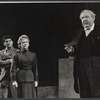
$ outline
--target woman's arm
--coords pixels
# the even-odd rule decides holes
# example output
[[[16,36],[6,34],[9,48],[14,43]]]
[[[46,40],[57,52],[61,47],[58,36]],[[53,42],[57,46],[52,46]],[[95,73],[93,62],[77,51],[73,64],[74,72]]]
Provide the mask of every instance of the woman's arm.
[[[34,56],[34,72],[33,70],[34,74],[35,82],[35,87],[39,86],[38,85],[38,80],[39,82],[38,75],[38,67],[36,53]]]

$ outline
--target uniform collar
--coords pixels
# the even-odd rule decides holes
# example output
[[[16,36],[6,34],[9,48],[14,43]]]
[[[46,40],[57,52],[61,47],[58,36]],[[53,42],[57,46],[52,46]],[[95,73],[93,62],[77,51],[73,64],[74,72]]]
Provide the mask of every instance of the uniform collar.
[[[7,51],[11,50],[10,51],[14,50],[14,49],[13,45],[9,50],[6,46],[5,50]]]
[[[29,51],[29,49],[21,49],[21,52],[25,52]]]

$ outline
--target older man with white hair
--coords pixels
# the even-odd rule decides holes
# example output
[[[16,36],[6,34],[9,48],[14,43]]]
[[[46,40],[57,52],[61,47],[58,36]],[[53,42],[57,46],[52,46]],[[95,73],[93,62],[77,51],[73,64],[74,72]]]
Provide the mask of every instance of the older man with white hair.
[[[95,20],[96,14],[95,14],[90,10],[83,10],[80,14],[80,18],[82,23],[83,29],[79,30],[74,36],[72,41],[75,42],[74,44],[66,45],[65,50],[70,54],[72,54],[72,51],[75,57],[74,66],[74,80],[75,78],[74,84],[74,88],[77,93],[79,93],[81,98],[99,98],[100,96],[100,27],[95,24]]]

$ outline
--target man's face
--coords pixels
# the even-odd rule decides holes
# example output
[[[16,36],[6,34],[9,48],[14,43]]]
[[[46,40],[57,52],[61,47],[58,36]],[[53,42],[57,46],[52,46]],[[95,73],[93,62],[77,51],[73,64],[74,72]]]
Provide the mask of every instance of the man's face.
[[[85,12],[83,13],[82,13],[80,18],[83,26],[85,28],[89,28],[93,25],[95,18],[94,18],[89,14],[91,13]]]
[[[5,39],[4,44],[5,47],[9,48],[13,46],[13,41],[9,38],[7,39]]]

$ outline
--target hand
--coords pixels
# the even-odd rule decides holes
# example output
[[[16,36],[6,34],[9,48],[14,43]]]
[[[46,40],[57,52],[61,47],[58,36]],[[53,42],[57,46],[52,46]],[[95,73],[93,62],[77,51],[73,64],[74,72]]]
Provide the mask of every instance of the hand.
[[[6,61],[9,61],[11,64],[13,61],[13,59],[9,59]]]
[[[14,85],[16,86],[14,87],[18,87],[18,83],[15,81],[11,84]]]
[[[36,80],[34,83],[34,87],[37,87],[38,86],[38,82]]]
[[[4,60],[11,59],[12,58],[11,54],[6,54],[8,55],[4,55],[3,58]]]
[[[13,59],[9,59],[9,60],[12,64],[13,60]]]
[[[9,59],[6,60],[7,64],[11,64],[11,60]]]
[[[71,45],[70,47],[66,46],[64,49],[69,53],[74,52],[74,49]]]

